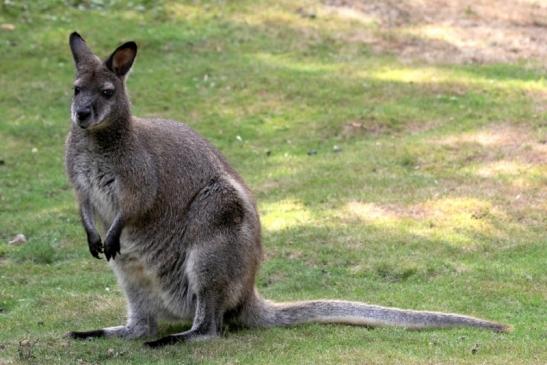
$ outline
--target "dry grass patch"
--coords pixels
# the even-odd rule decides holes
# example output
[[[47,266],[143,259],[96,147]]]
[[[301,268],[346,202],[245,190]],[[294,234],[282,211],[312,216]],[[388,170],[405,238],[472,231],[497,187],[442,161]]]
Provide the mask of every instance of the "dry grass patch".
[[[534,131],[529,127],[506,124],[493,124],[477,131],[463,133],[458,135],[454,135],[431,141],[435,143],[455,149],[460,149],[462,145],[471,144],[476,144],[483,148],[480,157],[480,161],[509,165],[524,167],[541,166],[547,164],[547,145],[545,142],[545,133],[541,131]]]
[[[519,228],[516,223],[511,221],[503,207],[498,206],[486,199],[451,195],[415,204],[406,205],[402,204],[380,204],[360,202],[351,202],[342,207],[339,217],[343,220],[353,221],[357,219],[370,226],[389,231],[399,228],[404,227],[408,235],[421,237],[425,239],[448,243],[453,246],[472,251],[483,245],[475,237],[482,236],[504,240],[508,238],[508,228]],[[501,226],[499,222],[505,222]]]
[[[389,1],[327,0],[326,5],[332,15],[345,20],[352,19],[369,24],[373,23],[378,25],[378,29],[375,33],[363,28],[351,31],[346,40],[363,42],[369,44],[377,51],[394,53],[404,60],[415,58],[431,62],[456,63],[479,62],[503,62],[532,59],[544,65],[547,58],[547,3],[537,0],[498,1],[488,0],[419,0]]]

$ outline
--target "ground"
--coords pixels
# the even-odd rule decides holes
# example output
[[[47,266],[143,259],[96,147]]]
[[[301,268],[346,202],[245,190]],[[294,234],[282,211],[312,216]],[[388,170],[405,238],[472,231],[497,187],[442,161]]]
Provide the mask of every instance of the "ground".
[[[0,350],[0,364],[204,363],[295,364],[307,363],[358,364],[425,363],[546,364],[545,348],[547,283],[546,263],[547,189],[547,5],[541,1],[442,1],[438,0],[376,1],[172,1],[52,0],[48,2],[4,1],[0,7]],[[140,341],[104,340],[77,342],[62,338],[65,332],[118,324],[124,321],[124,300],[107,265],[89,256],[72,192],[63,170],[63,143],[68,128],[73,66],[68,47],[68,34],[76,29],[103,58],[123,41],[135,40],[141,48],[128,84],[136,115],[164,117],[186,122],[218,146],[254,190],[262,218],[265,259],[256,284],[264,296],[275,300],[342,298],[398,307],[466,313],[513,325],[513,333],[500,334],[468,329],[417,331],[390,328],[368,329],[353,326],[311,325],[277,329],[228,331],[219,339],[204,343],[183,344],[156,351],[144,348]],[[185,323],[161,326],[162,335],[185,328]],[[25,234],[26,243],[8,244],[18,234]]]

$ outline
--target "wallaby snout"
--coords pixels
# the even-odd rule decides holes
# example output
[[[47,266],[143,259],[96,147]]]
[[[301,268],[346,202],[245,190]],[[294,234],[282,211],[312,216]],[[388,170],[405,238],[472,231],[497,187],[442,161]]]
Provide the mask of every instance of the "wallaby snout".
[[[89,126],[89,122],[92,111],[90,107],[84,107],[82,108],[78,108],[76,111],[76,116],[78,125],[82,128],[85,129]]]
[[[101,121],[96,112],[97,110],[97,106],[95,106],[88,100],[82,100],[77,96],[75,94],[71,109],[72,119],[73,123],[82,129],[88,129],[92,127],[101,123]]]
[[[87,107],[85,108],[84,108],[77,110],[76,114],[79,121],[84,121],[89,118],[89,117],[91,114],[91,108]]]

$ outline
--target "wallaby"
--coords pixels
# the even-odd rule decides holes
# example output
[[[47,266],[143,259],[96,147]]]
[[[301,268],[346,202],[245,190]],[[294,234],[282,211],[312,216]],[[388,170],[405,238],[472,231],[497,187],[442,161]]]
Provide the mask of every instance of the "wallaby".
[[[70,34],[69,42],[76,68],[71,114],[72,124],[66,143],[66,171],[74,188],[91,255],[99,259],[103,252],[128,300],[127,321],[125,325],[84,332],[69,332],[68,336],[78,339],[103,336],[117,336],[130,339],[157,335],[157,319],[193,321],[191,328],[145,344],[155,347],[177,342],[211,338],[220,335],[224,321],[247,327],[283,326],[313,322],[350,324],[368,326],[400,326],[408,328],[431,328],[465,326],[508,332],[509,326],[458,314],[406,310],[338,300],[322,300],[287,303],[275,303],[262,299],[255,287],[255,278],[262,256],[260,223],[254,198],[242,179],[230,166],[220,152],[185,124],[166,120],[137,118],[132,116],[125,80],[137,54],[137,45],[132,41],[119,46],[104,62],[95,56],[78,33]],[[96,228],[95,219],[103,229],[100,236]]]

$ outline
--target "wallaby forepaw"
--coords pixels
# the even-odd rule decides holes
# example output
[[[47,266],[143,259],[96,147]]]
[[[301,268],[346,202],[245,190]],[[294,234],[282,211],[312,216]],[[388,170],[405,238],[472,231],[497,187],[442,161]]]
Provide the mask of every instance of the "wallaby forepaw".
[[[88,240],[88,244],[90,252],[92,256],[98,259],[101,259],[100,255],[98,254],[103,253],[103,245],[101,240],[99,236],[98,238],[90,240]]]
[[[104,253],[107,260],[108,262],[111,258],[115,259],[116,255],[121,253],[120,252],[121,248],[120,247],[120,243],[119,238],[115,238],[109,239],[108,236],[106,242],[105,240],[104,249]]]

